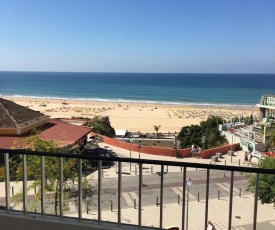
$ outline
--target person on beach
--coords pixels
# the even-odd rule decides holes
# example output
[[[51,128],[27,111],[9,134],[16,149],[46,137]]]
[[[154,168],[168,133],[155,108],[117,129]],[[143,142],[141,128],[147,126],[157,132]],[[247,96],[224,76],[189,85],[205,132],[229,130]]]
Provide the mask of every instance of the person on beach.
[[[244,160],[243,164],[248,163],[248,152],[246,151],[245,153]]]

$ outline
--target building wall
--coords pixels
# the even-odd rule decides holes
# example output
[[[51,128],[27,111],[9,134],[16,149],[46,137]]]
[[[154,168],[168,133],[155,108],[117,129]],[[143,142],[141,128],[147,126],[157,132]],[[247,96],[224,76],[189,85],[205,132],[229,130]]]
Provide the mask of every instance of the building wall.
[[[17,129],[13,128],[15,129],[7,128],[0,128],[0,134],[11,135],[16,135],[17,133]]]
[[[21,134],[29,131],[35,128],[43,125],[47,123],[48,121],[48,119],[41,121],[34,124],[32,124],[21,129],[20,128],[20,132],[16,134]]]
[[[43,125],[47,123],[48,119],[44,120],[43,120],[33,124],[26,126],[22,128],[0,128],[0,134],[11,135],[19,135],[23,133],[27,132],[35,128]]]

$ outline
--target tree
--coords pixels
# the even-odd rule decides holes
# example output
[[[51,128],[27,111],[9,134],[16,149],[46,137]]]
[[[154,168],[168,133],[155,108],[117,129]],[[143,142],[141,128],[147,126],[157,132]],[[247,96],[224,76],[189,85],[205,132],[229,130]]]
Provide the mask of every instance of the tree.
[[[201,127],[197,125],[193,125],[189,126],[186,126],[182,128],[177,137],[177,138],[180,142],[180,148],[188,148],[192,145],[200,146],[201,142],[201,138],[203,133],[203,131]]]
[[[218,124],[219,124],[223,123],[223,119],[219,118],[221,117],[209,116],[211,117],[207,117],[209,118],[205,121],[200,122],[200,126],[201,126],[203,130],[208,131],[206,130],[210,130],[214,128],[218,129]]]
[[[158,132],[161,126],[162,125],[157,125],[159,126],[155,125],[153,126],[155,131],[156,131],[157,135],[157,139],[159,137],[159,133]]]
[[[45,191],[54,195],[52,195],[51,199],[54,199],[54,214],[58,214],[59,196],[61,190],[59,181],[60,177],[59,172],[59,157],[45,157],[45,173],[46,181]],[[77,188],[74,183],[78,175],[78,160],[74,158],[64,158],[63,179],[63,183],[64,199],[71,200],[77,203],[78,192]],[[29,202],[30,206],[30,211],[35,209],[40,198],[41,192],[41,180],[40,157],[32,155],[27,155],[27,167],[28,165],[27,176],[28,180],[33,180],[32,184],[28,186],[28,190],[33,189],[38,187],[38,190],[32,202]],[[36,135],[30,135],[32,136],[26,137],[23,143],[27,151],[34,151],[49,152],[60,153],[61,156],[63,152],[66,152],[70,149],[66,148],[59,148],[54,141],[46,141],[42,140]],[[83,193],[83,202],[87,204],[87,206],[91,206],[91,198],[96,192],[94,188],[87,182],[86,178],[82,176]],[[22,155],[18,154],[11,157],[11,172],[15,172],[13,176],[17,181],[21,181],[21,175],[17,169],[17,168],[22,167]],[[21,202],[22,192],[19,192],[15,197],[15,201]],[[14,149],[20,143],[15,143]],[[88,161],[84,161],[84,165],[88,164]]]
[[[275,148],[275,131],[274,127],[266,127],[265,139],[265,143],[264,150],[267,151],[273,151]]]
[[[206,137],[206,141],[204,144],[204,149],[212,148],[215,147],[220,146],[227,142],[226,138],[224,137],[218,129],[218,124],[223,122],[222,118],[217,118],[213,116],[209,118],[205,121],[200,122],[200,126],[196,125],[187,126],[183,127],[177,137],[177,138],[180,142],[180,147],[183,148],[187,148],[191,146],[193,144],[197,146],[201,146],[201,139],[204,135]]]
[[[84,124],[86,126],[91,127],[92,132],[109,137],[115,137],[115,131],[113,127],[112,127],[110,123],[108,115],[104,117],[96,116],[92,119],[94,120],[89,121]]]
[[[261,201],[262,204],[269,204],[273,203],[275,209],[275,174],[260,174],[259,179],[259,191],[258,196]],[[255,167],[275,170],[275,157],[271,158],[267,157],[260,159],[258,165],[254,165],[257,166]],[[255,192],[255,187],[256,177],[254,173],[245,173],[245,177],[249,178],[249,182],[247,186],[247,191],[249,191],[253,193]]]
[[[216,128],[211,129],[203,132],[206,137],[206,139],[205,148],[207,149],[216,147],[224,145],[226,143],[228,143],[226,138],[224,137],[226,136],[221,135],[221,132]]]

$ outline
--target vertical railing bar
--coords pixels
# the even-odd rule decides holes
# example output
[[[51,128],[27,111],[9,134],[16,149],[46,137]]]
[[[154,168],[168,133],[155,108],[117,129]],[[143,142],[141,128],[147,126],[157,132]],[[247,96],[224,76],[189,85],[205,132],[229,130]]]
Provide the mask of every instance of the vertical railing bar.
[[[257,215],[258,203],[258,199],[259,183],[259,175],[261,174],[257,173],[256,175],[255,188],[254,206],[254,211],[253,226],[253,230],[256,230],[257,220]]]
[[[183,185],[182,200],[182,230],[186,229],[185,228],[185,203],[186,187],[186,167],[184,167],[183,174]]]
[[[231,171],[230,185],[229,204],[229,218],[228,229],[231,230],[232,220],[232,215],[233,199],[233,194],[234,178],[234,171]]]
[[[100,160],[98,160],[98,203],[97,201],[98,205],[98,224],[101,224],[101,200],[102,184],[102,161]]]
[[[138,215],[138,228],[140,229],[142,226],[142,170],[143,164],[141,163],[139,163],[139,200]]]
[[[205,229],[207,229],[208,221],[208,211],[209,195],[209,181],[210,173],[210,169],[207,168],[207,172],[206,183],[206,195],[205,200],[206,198],[205,209]]]
[[[187,182],[187,200],[186,215],[186,230],[188,230],[188,226],[189,220],[188,221],[189,213],[189,198],[190,190],[190,186]]]
[[[163,227],[163,194],[164,178],[164,165],[161,165],[161,177],[160,192],[160,229],[164,228]]]
[[[22,156],[23,170],[23,211],[24,215],[26,215],[28,210],[27,203],[28,205],[27,198],[27,162],[26,158],[27,160],[27,155],[23,154]]]
[[[122,162],[118,162],[118,224],[120,227],[121,223],[121,194],[122,178],[122,169],[121,171],[122,167]]]
[[[45,215],[45,156],[41,156],[40,166],[41,170],[41,216],[44,217]]]
[[[9,166],[9,153],[5,153],[4,157],[5,161],[4,166],[5,164],[5,184],[6,206],[6,212],[9,213],[10,211],[10,183]]]
[[[78,159],[78,169],[79,167],[78,176],[78,220],[81,221],[82,219],[82,159]]]
[[[64,179],[63,172],[64,167],[63,162],[63,157],[60,157],[59,160],[59,174],[60,182],[59,180],[60,186],[60,192],[59,196],[60,195],[59,205],[60,211],[59,209],[60,213],[60,217],[62,220],[63,216],[63,207],[64,201],[63,186],[64,186],[63,183]]]

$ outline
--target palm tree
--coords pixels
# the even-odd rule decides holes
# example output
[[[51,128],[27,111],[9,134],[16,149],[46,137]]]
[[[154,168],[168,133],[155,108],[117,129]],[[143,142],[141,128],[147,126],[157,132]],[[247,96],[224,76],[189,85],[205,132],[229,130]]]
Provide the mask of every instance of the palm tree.
[[[153,126],[157,134],[157,139],[159,135],[159,133],[158,132],[161,126],[161,125],[156,126],[155,124],[154,126]]]

